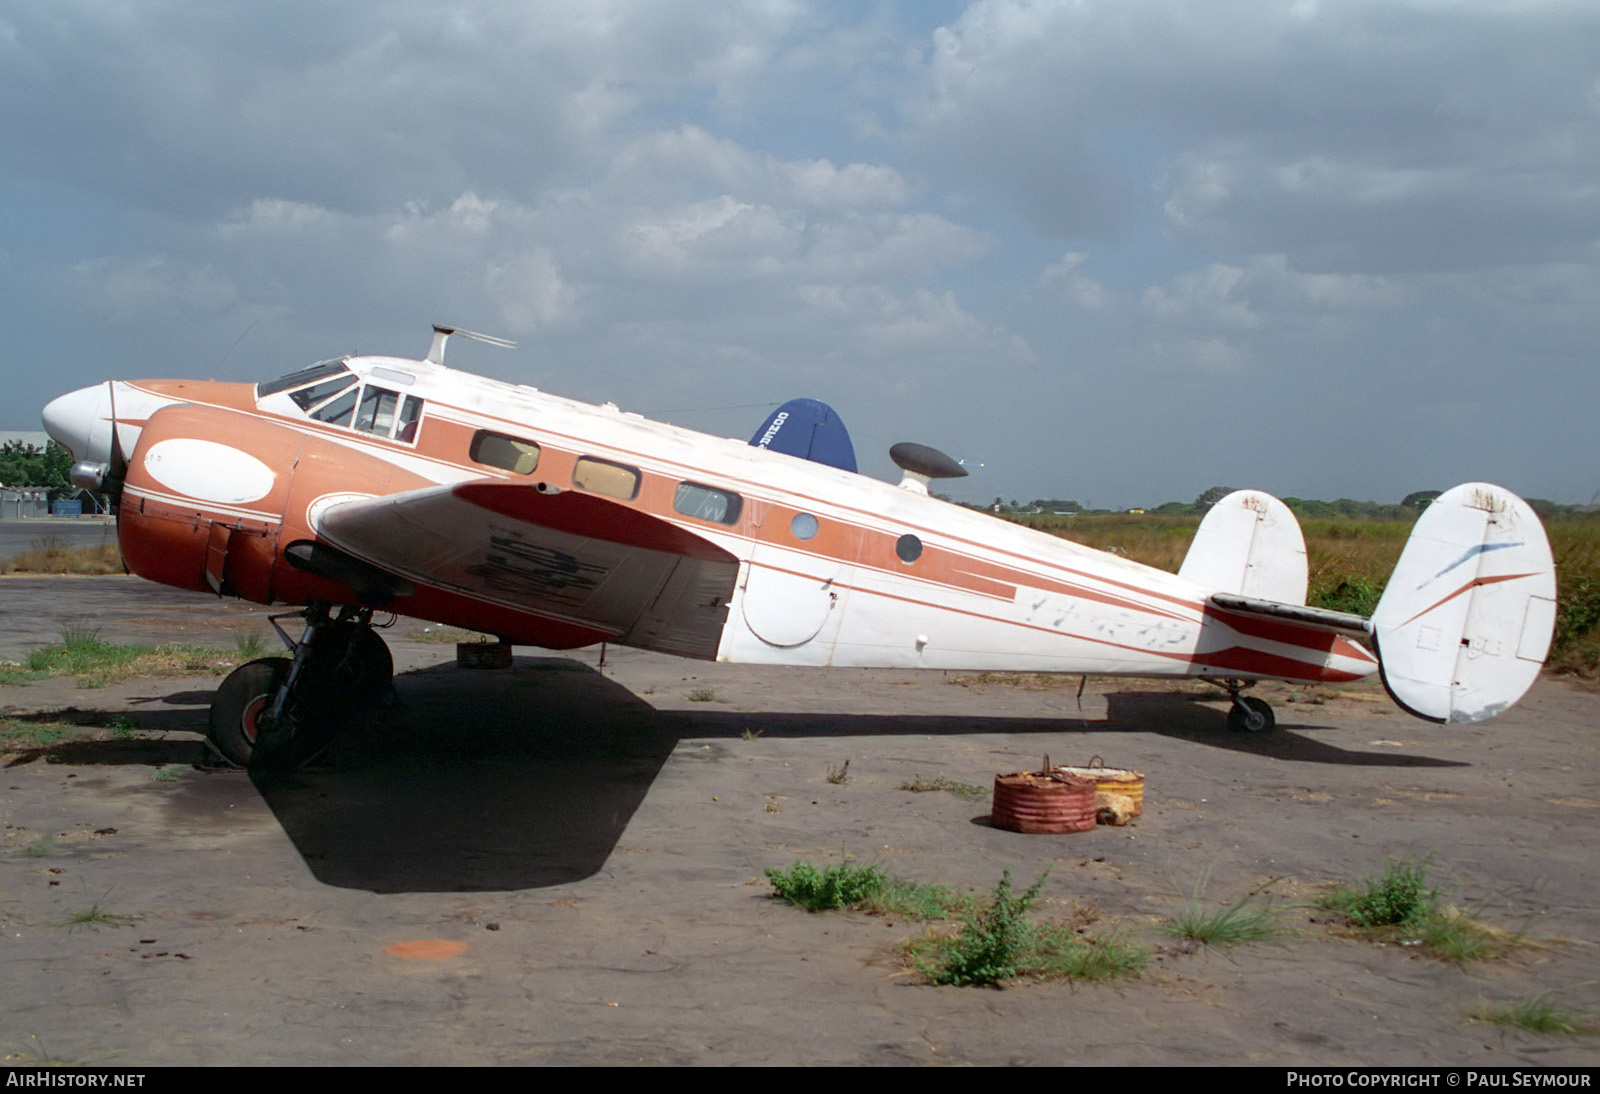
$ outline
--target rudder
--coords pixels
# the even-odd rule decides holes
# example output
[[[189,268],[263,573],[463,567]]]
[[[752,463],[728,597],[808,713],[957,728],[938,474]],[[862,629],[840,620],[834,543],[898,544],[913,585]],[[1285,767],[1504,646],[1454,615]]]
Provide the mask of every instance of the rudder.
[[[1415,716],[1442,723],[1476,722],[1494,716],[1518,701],[1537,677],[1551,644],[1556,607],[1553,557],[1542,525],[1530,505],[1509,491],[1489,484],[1468,483],[1443,493],[1421,514],[1371,620],[1384,682],[1394,700]]]

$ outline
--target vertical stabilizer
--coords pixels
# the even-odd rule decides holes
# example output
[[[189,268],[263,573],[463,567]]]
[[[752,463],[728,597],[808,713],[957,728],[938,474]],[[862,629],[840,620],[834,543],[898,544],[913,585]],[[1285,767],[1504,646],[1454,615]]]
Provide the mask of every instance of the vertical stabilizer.
[[[1180,576],[1216,591],[1295,605],[1305,605],[1308,583],[1307,555],[1303,536],[1293,512],[1277,498],[1256,490],[1240,490],[1227,495],[1205,514],[1179,572]]]
[[[1536,514],[1524,500],[1498,486],[1469,482],[1437,497],[1419,518],[1371,621],[1384,681],[1394,699],[1414,715],[1438,722],[1473,722],[1489,718],[1515,703],[1535,680],[1549,651],[1555,619],[1556,595],[1553,560],[1545,532]]]

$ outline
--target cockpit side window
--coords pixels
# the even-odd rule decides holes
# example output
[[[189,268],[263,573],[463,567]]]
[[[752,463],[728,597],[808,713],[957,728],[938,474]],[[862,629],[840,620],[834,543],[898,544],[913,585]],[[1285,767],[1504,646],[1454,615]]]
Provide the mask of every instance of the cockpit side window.
[[[358,390],[353,387],[337,398],[320,406],[310,414],[311,418],[334,425],[345,426],[350,425],[356,403]]]
[[[309,411],[352,386],[357,382],[353,375],[346,373],[309,387],[290,392],[290,397],[302,410]]]

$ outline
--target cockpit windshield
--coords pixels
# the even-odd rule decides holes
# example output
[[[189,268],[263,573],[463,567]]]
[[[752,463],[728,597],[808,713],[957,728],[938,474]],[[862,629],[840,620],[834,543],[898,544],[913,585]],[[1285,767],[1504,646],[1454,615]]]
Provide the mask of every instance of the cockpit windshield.
[[[312,420],[355,430],[385,439],[414,444],[425,402],[417,395],[405,394],[369,382],[365,384],[348,368],[344,359],[320,362],[275,380],[257,384],[257,399],[283,394]],[[414,376],[391,369],[374,368],[373,374],[405,385],[414,382]],[[288,409],[280,403],[271,409],[283,414]]]
[[[349,375],[342,358],[322,361],[273,380],[259,382],[256,386],[257,399],[279,392],[343,374],[353,381],[354,377]]]

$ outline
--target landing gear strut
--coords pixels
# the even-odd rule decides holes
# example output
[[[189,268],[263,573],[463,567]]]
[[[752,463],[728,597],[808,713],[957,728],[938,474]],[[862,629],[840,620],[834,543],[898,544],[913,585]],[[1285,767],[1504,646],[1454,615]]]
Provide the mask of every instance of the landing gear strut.
[[[1275,715],[1269,703],[1261,698],[1241,695],[1243,691],[1253,685],[1254,681],[1210,679],[1210,682],[1228,691],[1232,706],[1227,717],[1228,728],[1236,732],[1259,733],[1269,733],[1275,726]]]
[[[296,643],[272,620],[293,656],[264,658],[242,665],[226,678],[213,699],[209,716],[208,741],[227,761],[259,771],[287,771],[308,761],[329,743],[344,719],[377,701],[389,686],[394,668],[386,643],[372,630],[370,609],[341,608],[336,619],[324,603],[314,602],[295,615],[304,618],[304,631]]]

